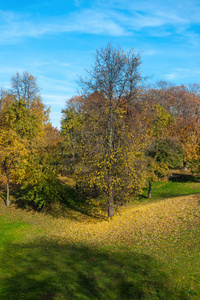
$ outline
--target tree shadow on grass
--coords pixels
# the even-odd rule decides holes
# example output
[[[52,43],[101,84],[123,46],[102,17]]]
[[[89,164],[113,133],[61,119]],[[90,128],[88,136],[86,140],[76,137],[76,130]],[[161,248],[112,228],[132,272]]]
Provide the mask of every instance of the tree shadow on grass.
[[[15,184],[12,188],[12,195],[16,206],[21,209],[30,210],[34,210],[40,212],[44,212],[51,215],[55,217],[68,217],[77,219],[77,213],[79,213],[83,216],[88,216],[94,218],[101,219],[105,217],[95,212],[95,208],[94,204],[89,203],[88,199],[89,199],[86,193],[80,189],[76,189],[73,187],[60,183],[58,186],[58,197],[55,201],[48,203],[46,207],[38,208],[34,201],[30,201],[30,200],[26,198],[27,190],[22,190],[20,185]]]
[[[172,173],[170,177],[169,178],[170,181],[175,182],[192,182],[197,183],[199,182],[200,184],[200,177],[198,176],[193,175],[189,174],[177,173]]]
[[[0,181],[0,199],[2,199],[5,205],[6,203],[7,193],[6,189],[6,185],[2,183],[4,182]]]
[[[64,185],[63,184],[60,198],[59,203],[62,207],[63,216],[66,216],[69,211],[76,213],[71,215],[72,218],[74,216],[77,220],[77,216],[76,212],[81,214],[81,219],[85,217],[91,217],[95,219],[105,219],[105,215],[102,215],[104,214],[98,212],[97,206],[95,201],[90,201],[91,199],[91,195],[87,194],[85,191],[80,188],[76,189],[70,186],[66,186]],[[55,215],[55,207],[53,207],[52,211],[47,211]],[[56,214],[59,215],[58,211]]]
[[[161,199],[177,197],[186,196],[197,194],[199,194],[200,188],[200,176],[190,174],[178,173],[172,173],[170,177],[168,182],[159,183],[163,185],[162,189],[157,187],[153,185],[152,192],[152,199],[157,199],[157,200]],[[143,194],[139,197],[140,201],[144,201],[145,203],[145,200],[149,201],[148,197],[147,199],[148,188],[148,187],[144,188]],[[188,187],[187,183],[191,184],[191,187],[188,188]]]
[[[0,197],[3,201],[6,206],[6,192],[4,191],[0,191]]]
[[[23,244],[15,244],[5,247],[0,261],[1,265],[0,278],[1,278],[0,291],[0,300],[9,300],[28,299],[26,300],[45,299],[105,299],[127,300],[134,299],[164,299],[185,300],[190,299],[186,291],[175,288],[175,284],[171,281],[167,274],[163,273],[161,264],[149,256],[135,253],[131,251],[115,252],[108,250],[85,246],[65,243],[61,244],[57,241],[52,241],[42,238],[31,243]]]

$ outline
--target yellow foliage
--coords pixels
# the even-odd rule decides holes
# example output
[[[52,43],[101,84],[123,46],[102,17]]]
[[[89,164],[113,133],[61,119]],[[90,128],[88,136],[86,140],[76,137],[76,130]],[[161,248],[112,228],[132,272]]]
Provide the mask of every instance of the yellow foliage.
[[[26,139],[22,139],[18,136],[16,132],[10,129],[11,130],[1,130],[0,135],[0,161],[2,173],[6,175],[7,176],[8,174],[14,177],[18,177],[22,176],[23,173],[24,175],[24,167],[26,166],[27,162],[28,153],[27,146],[27,141]]]

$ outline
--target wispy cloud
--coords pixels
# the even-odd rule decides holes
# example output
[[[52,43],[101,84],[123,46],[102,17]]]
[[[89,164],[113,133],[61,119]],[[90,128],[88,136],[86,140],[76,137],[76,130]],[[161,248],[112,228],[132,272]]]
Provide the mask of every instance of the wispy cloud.
[[[126,0],[120,1],[122,0],[96,0],[99,6],[103,5],[108,8],[111,7],[116,9],[121,10],[132,12],[137,12],[154,16],[158,18],[163,17],[163,21],[171,20],[171,22],[176,23],[188,22],[190,23],[195,22],[199,22],[200,8],[200,2],[197,0],[167,0],[169,1],[163,0],[155,0],[151,1],[147,0],[134,1]]]
[[[172,73],[167,74],[164,76],[166,80],[174,80],[180,77],[179,76],[177,73],[174,72]]]
[[[150,27],[152,28],[159,27],[167,25],[178,25],[187,24],[188,22],[186,19],[178,17],[176,14],[172,14],[174,15],[164,13],[161,11],[153,13],[149,12],[147,13],[141,12],[137,12],[133,13],[133,17],[132,18],[129,16],[131,23],[130,23],[132,27],[138,30],[142,30],[141,29]]]
[[[73,92],[74,92],[75,83],[71,82],[68,80],[70,79],[58,79],[50,77],[44,76],[38,76],[38,81],[40,86],[42,86],[44,90],[49,89],[47,90],[51,89],[51,91],[56,91],[57,93],[58,94],[62,92],[62,93],[69,94]],[[70,83],[69,85],[69,81]]]
[[[16,11],[0,11],[0,42],[1,46],[0,67],[0,87],[8,87],[10,78],[17,71],[21,73],[27,70],[37,78],[38,85],[42,88],[41,93],[45,104],[51,106],[54,113],[50,113],[55,124],[60,117],[60,110],[65,107],[65,101],[77,93],[77,74],[84,76],[84,69],[88,69],[88,65],[92,63],[91,54],[95,49],[110,41],[114,44],[119,43],[125,50],[133,47],[142,51],[140,56],[144,57],[142,68],[145,75],[155,73],[154,78],[173,81],[177,83],[197,81],[200,75],[200,71],[197,67],[200,61],[199,51],[200,43],[200,0],[155,0],[151,1],[147,0],[134,1],[130,0],[74,0],[70,1],[60,0],[36,0],[17,7]],[[12,8],[9,4],[8,9]]]
[[[190,27],[196,24],[200,24],[200,2],[197,0],[176,0],[178,1],[170,0],[156,0],[152,1],[146,0],[135,1],[125,0],[124,1],[118,0],[96,0],[99,7],[103,7],[107,11],[111,10],[118,13],[118,17],[117,19],[122,21],[121,25],[122,25],[128,30],[134,32],[143,32],[148,29],[147,35],[152,36],[162,37],[169,36],[171,31],[178,34],[186,36]]]
[[[180,80],[186,78],[191,78],[191,79],[197,76],[198,75],[200,75],[200,68],[198,69],[179,68],[175,68],[173,72],[165,75],[164,76],[166,80],[177,80],[175,81]]]
[[[83,1],[84,0],[73,0],[74,4],[78,7],[80,7],[82,5]]]
[[[106,35],[117,36],[127,35],[128,33],[124,27],[119,24],[108,14],[102,11],[98,10],[85,9],[68,15],[64,15],[52,18],[52,17],[44,18],[32,16],[30,14],[21,16],[20,14],[9,12],[0,12],[0,19],[1,17],[0,25],[1,29],[0,34],[0,42],[8,44],[16,43],[18,41],[22,38],[27,37],[31,37],[36,38],[45,35],[68,32],[74,32]]]
[[[106,2],[96,0],[91,8],[81,8],[82,0],[74,0],[77,7],[76,11],[54,17],[39,16],[28,14],[21,14],[8,11],[0,11],[0,24],[1,28],[0,35],[0,43],[15,43],[22,38],[27,37],[39,38],[40,36],[60,33],[75,32],[119,37],[130,35],[137,31],[148,29],[154,29],[148,32],[151,35],[160,35],[154,32],[155,27],[160,29],[161,35],[168,36],[167,26],[171,26],[175,28],[178,33],[184,33],[188,29],[190,25],[195,23],[200,24],[200,5],[194,0],[189,7],[189,1],[181,1],[183,7],[180,6],[180,1],[160,1],[155,1],[150,5],[149,1],[142,0],[136,3],[131,1],[121,1],[114,1],[110,0]]]
[[[64,108],[66,100],[69,99],[69,95],[65,95],[51,94],[43,94],[43,98],[45,102],[46,105],[55,105],[56,103],[57,109],[59,106],[59,110],[60,109]]]
[[[147,50],[143,50],[142,55],[143,56],[152,56],[161,54],[161,52],[156,49],[145,49]]]

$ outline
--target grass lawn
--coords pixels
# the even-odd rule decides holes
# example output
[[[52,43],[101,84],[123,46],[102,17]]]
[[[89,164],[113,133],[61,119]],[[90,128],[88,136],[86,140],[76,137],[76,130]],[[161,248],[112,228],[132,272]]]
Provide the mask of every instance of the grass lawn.
[[[130,205],[121,209],[120,214],[115,216],[112,221],[96,219],[78,212],[69,214],[69,218],[54,218],[48,215],[18,209],[13,205],[9,208],[4,207],[3,200],[0,204],[0,299],[10,300],[27,299],[112,299],[121,300],[136,299],[158,299],[169,300],[200,299],[200,209],[200,194],[184,196],[181,195],[192,194],[192,184],[197,186],[198,182],[182,182],[174,181],[168,191],[167,198],[162,193],[162,200]],[[153,197],[158,197],[161,186],[155,185]],[[180,191],[180,197],[172,198],[176,190]],[[197,193],[198,187],[193,192]],[[183,184],[180,190],[179,184]]]
[[[200,176],[193,176],[189,174],[181,174],[174,172],[176,173],[173,173],[172,179],[166,182],[156,182],[152,184],[152,199],[163,199],[172,197],[189,195],[194,194],[200,193]],[[143,195],[144,197],[148,197],[147,196],[148,189],[146,188]]]

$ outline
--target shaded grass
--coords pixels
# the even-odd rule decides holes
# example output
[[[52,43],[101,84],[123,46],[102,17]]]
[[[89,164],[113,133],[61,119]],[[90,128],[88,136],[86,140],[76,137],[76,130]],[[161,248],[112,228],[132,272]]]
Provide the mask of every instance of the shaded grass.
[[[96,218],[104,218],[104,214],[98,213],[98,203],[91,198],[92,194],[80,188],[80,189],[75,188],[74,184],[70,180],[70,184],[66,184],[64,180],[60,180],[60,184],[58,186],[58,198],[43,207],[43,205],[40,209],[33,199],[26,198],[27,194],[27,190],[21,190],[21,185],[15,184],[11,184],[10,195],[10,199],[13,204],[22,210],[40,212],[44,213],[49,214],[57,218],[61,217],[72,218],[77,219],[81,213],[82,216]],[[0,197],[5,201],[6,192],[0,182]]]
[[[1,282],[0,299],[96,299],[114,299],[118,300],[139,299],[170,299],[179,300],[190,299],[190,290],[178,289],[171,278],[163,271],[163,266],[156,260],[150,256],[133,252],[122,251],[112,252],[111,249],[101,249],[82,245],[62,244],[55,240],[49,240],[44,238],[39,240],[34,240],[30,243],[24,244],[16,244],[8,245],[4,250],[1,257],[1,267],[3,272],[1,276]]]
[[[101,206],[99,202],[96,198],[94,199],[89,195],[82,190],[69,186],[64,186],[63,184],[62,191],[62,196],[61,196],[59,201],[51,204],[45,208],[45,213],[47,213],[57,218],[61,217],[73,219],[78,220],[96,219],[98,220],[107,218],[104,213],[101,209]]]

